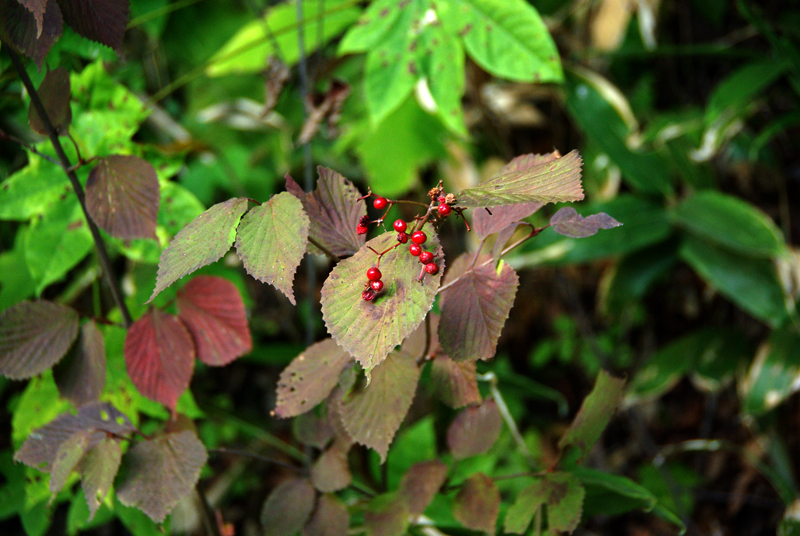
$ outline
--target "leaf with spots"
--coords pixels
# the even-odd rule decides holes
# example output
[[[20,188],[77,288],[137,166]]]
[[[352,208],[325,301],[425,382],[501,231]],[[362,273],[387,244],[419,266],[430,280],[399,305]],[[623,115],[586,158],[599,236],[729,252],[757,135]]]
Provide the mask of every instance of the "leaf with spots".
[[[174,412],[180,395],[188,388],[193,373],[195,354],[195,347],[189,332],[181,321],[175,316],[156,309],[151,309],[131,326],[125,338],[124,355],[128,374],[136,388],[146,397],[161,403]]]
[[[476,261],[473,270],[468,270],[474,258],[474,254],[462,254],[453,264],[447,274],[444,283],[454,282],[450,287],[443,291],[440,298],[441,318],[438,331],[441,345],[447,355],[457,361],[494,358],[498,341],[503,327],[513,305],[519,281],[518,277],[509,264],[503,263],[496,269],[492,263],[482,265],[489,257],[480,256]]]
[[[256,279],[272,285],[286,295],[292,304],[296,304],[292,287],[295,272],[305,252],[308,241],[310,222],[301,202],[290,193],[284,192],[272,197],[268,202],[251,210],[243,217],[236,236],[236,250],[247,272]]]
[[[542,506],[547,505],[548,534],[556,534],[560,532],[572,532],[580,521],[583,509],[583,501],[585,490],[578,479],[570,473],[562,472],[554,472],[547,474],[520,492],[512,506],[508,509],[504,525],[504,532],[521,534],[525,533],[535,515],[543,516]]]
[[[58,0],[66,23],[80,35],[114,49],[121,55],[123,36],[129,21],[129,0]]]
[[[470,406],[460,412],[448,429],[447,436],[448,447],[456,459],[462,459],[487,452],[494,444],[498,437],[502,428],[503,421],[496,402],[489,398],[479,405]]]
[[[183,430],[178,432],[160,434],[153,438],[136,443],[126,454],[123,460],[122,472],[125,476],[117,487],[117,497],[123,505],[138,508],[157,523],[161,523],[177,504],[193,491],[201,472],[207,461],[207,453],[205,447],[192,430]]]
[[[544,161],[522,170],[502,172],[477,186],[463,190],[456,194],[459,205],[465,207],[479,207],[511,205],[532,202],[545,204],[549,203],[578,201],[583,199],[584,195],[581,183],[581,174],[582,160],[577,149],[564,156],[551,161]]]
[[[476,376],[476,361],[465,361],[457,362],[444,355],[437,355],[431,369],[431,380],[434,391],[443,403],[452,408],[456,409],[474,403],[480,403],[482,399],[478,388]]]
[[[161,253],[155,288],[148,302],[152,301],[159,293],[176,281],[202,267],[219,260],[230,248],[236,237],[236,229],[247,208],[248,200],[243,198],[234,198],[213,206],[202,213],[177,234],[167,248]]]
[[[322,494],[318,499],[316,508],[311,518],[302,531],[303,536],[339,536],[347,533],[350,519],[348,511],[345,505],[333,494]]]
[[[0,374],[12,379],[24,379],[32,377],[50,368],[62,359],[77,336],[79,316],[75,310],[66,306],[46,301],[24,301],[5,310],[0,317]]]
[[[264,536],[285,536],[300,531],[309,519],[314,507],[316,493],[310,482],[306,479],[297,478],[283,482],[273,489],[262,508],[260,518]]]
[[[70,99],[71,91],[69,71],[61,66],[47,73],[37,91],[51,124],[59,135],[67,134],[72,118]],[[28,119],[31,127],[34,131],[42,135],[47,135],[49,130],[31,102],[29,108]]]
[[[156,226],[160,200],[160,188],[155,168],[150,163],[136,156],[130,155],[111,155],[100,159],[90,173],[86,185],[86,209],[97,225],[114,237],[126,240],[141,238],[156,238]]]
[[[79,406],[99,399],[104,389],[106,378],[106,359],[105,342],[102,334],[94,321],[89,321],[82,325],[78,342],[68,356],[54,371],[55,381],[61,396]]]
[[[252,350],[252,340],[247,320],[247,316],[241,296],[235,285],[226,279],[213,276],[199,276],[194,278],[177,293],[178,316],[188,329],[194,341],[197,358],[205,364],[213,366],[223,366]]]
[[[383,464],[389,447],[413,400],[420,374],[419,369],[413,358],[399,352],[393,352],[379,365],[372,370],[372,378],[368,385],[362,382],[355,391],[349,393],[339,402],[338,413],[347,432],[353,440],[378,452]]]
[[[350,485],[352,478],[348,463],[347,457],[352,443],[348,439],[337,438],[337,440],[316,460],[311,469],[311,478],[315,488],[321,492],[325,493],[337,491],[345,488]]]
[[[376,264],[377,256],[369,248],[380,252],[396,244],[396,233],[385,233],[371,240],[351,258],[343,260],[332,271],[322,287],[322,314],[329,332],[337,342],[363,366],[368,374],[377,365],[421,323],[432,306],[444,268],[443,253],[436,235],[431,226],[426,225],[425,229],[428,239],[425,245],[426,250],[435,252],[439,273],[433,276],[426,274],[422,282],[418,280],[421,268],[418,258],[410,255],[406,245],[402,245],[386,253],[381,259],[380,266],[384,288],[373,301],[363,300],[361,296],[366,280],[366,270]]]
[[[617,221],[606,213],[600,213],[591,215],[585,218],[577,213],[575,209],[571,207],[564,207],[555,213],[550,220],[550,224],[555,232],[562,235],[575,238],[582,238],[595,235],[599,229],[609,229],[623,225]]]
[[[409,512],[405,500],[396,493],[389,493],[374,497],[369,503],[364,514],[364,525],[367,535],[372,536],[402,536],[406,534],[406,530],[409,522]]]
[[[409,513],[414,516],[422,514],[431,502],[445,481],[448,471],[448,467],[438,459],[414,464],[403,476],[399,487],[398,494],[405,499],[408,506]]]
[[[463,483],[455,498],[453,513],[454,517],[463,525],[472,530],[476,530],[495,535],[495,527],[500,505],[500,494],[492,479],[482,473],[475,473]]]
[[[47,0],[42,18],[41,24],[37,24],[36,15],[14,0],[2,0],[0,4],[0,38],[21,53],[33,60],[40,70],[48,52],[55,42],[61,37],[63,29],[63,19],[61,11],[56,0]]]

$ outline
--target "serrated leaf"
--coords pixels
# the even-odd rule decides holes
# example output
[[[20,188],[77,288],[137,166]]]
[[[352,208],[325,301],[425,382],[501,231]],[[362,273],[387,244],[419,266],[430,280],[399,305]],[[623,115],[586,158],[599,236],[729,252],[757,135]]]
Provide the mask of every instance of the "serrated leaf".
[[[248,199],[233,198],[229,200],[215,205],[203,212],[176,235],[168,247],[161,253],[155,289],[148,302],[152,301],[159,293],[176,281],[202,267],[219,260],[230,248],[236,236],[236,229],[242,216],[247,209]]]
[[[122,504],[139,508],[153,520],[158,523],[162,522],[175,506],[193,490],[200,476],[200,472],[207,460],[206,449],[193,431],[186,430],[175,433],[164,433],[152,439],[138,442],[127,452],[123,461],[123,472],[126,476],[117,488],[116,495]]]
[[[473,213],[472,225],[477,235],[482,239],[487,237],[492,234],[498,233],[519,221],[531,215],[541,208],[544,204],[531,202],[511,205],[482,208],[476,208]]]
[[[550,224],[555,232],[562,235],[577,238],[582,238],[595,235],[599,229],[609,229],[623,225],[607,214],[603,213],[595,214],[589,216],[585,218],[577,213],[575,209],[571,207],[564,207],[555,213],[550,220]]]
[[[314,507],[316,493],[308,480],[299,478],[283,482],[273,489],[262,508],[260,518],[264,536],[283,536],[294,534],[302,529],[308,520]]]
[[[37,33],[39,36],[42,32],[43,18],[46,8],[47,0],[17,0],[18,3],[22,5],[33,14],[37,24]]]
[[[331,272],[322,289],[322,314],[328,330],[335,340],[369,372],[377,365],[421,323],[432,306],[444,268],[443,253],[433,228],[426,224],[424,229],[428,237],[425,249],[436,253],[436,261],[439,266],[439,273],[434,276],[426,275],[421,284],[418,280],[421,267],[417,258],[410,255],[407,248],[402,245],[386,253],[381,260],[380,268],[383,275],[384,289],[374,301],[366,301],[361,298],[367,269],[375,265],[377,257],[368,247],[380,252],[396,244],[396,233],[385,233],[371,240],[352,257],[341,261]]]
[[[347,533],[349,526],[349,514],[345,505],[334,494],[323,494],[318,499],[316,508],[311,518],[302,531],[303,536],[339,536]]]
[[[366,203],[357,200],[362,196],[350,181],[335,171],[319,166],[318,171],[319,177],[316,188],[312,193],[305,193],[290,176],[286,176],[287,190],[300,200],[310,221],[309,237],[326,247],[333,254],[342,257],[353,255],[364,245],[366,235],[357,235],[356,228],[360,218],[367,214]],[[310,243],[308,247],[310,252],[320,252]]]
[[[311,478],[315,488],[323,493],[327,493],[337,491],[345,488],[350,485],[352,478],[349,468],[347,456],[352,443],[348,440],[339,438],[316,460],[311,469]]]
[[[406,500],[409,512],[413,517],[423,513],[445,481],[449,467],[439,460],[432,460],[415,464],[403,475],[398,492],[399,496]]]
[[[51,124],[59,135],[67,133],[72,119],[70,103],[70,74],[63,66],[47,72],[37,91]],[[29,106],[28,120],[31,127],[34,131],[42,135],[48,135],[48,130],[32,103]]]
[[[62,13],[56,0],[47,0],[41,24],[37,24],[36,15],[23,7],[19,2],[12,0],[0,1],[0,37],[24,55],[32,59],[40,70],[48,51],[61,36],[63,29]]]
[[[476,376],[476,361],[470,361],[455,362],[446,355],[437,355],[431,369],[431,380],[435,392],[442,402],[452,408],[456,409],[474,403],[480,403],[482,399],[478,388]]]
[[[241,296],[235,285],[226,279],[213,276],[199,276],[194,278],[177,293],[178,316],[188,329],[194,341],[198,359],[208,365],[215,366],[223,366],[252,350],[252,339],[247,320],[247,316]]]
[[[625,381],[611,376],[607,372],[600,370],[594,388],[584,400],[578,412],[569,429],[559,442],[559,448],[563,448],[569,445],[575,445],[581,452],[581,457],[585,457],[599,438],[613,415],[622,397]]]
[[[99,508],[112,485],[119,468],[122,454],[118,439],[106,437],[89,449],[79,464],[83,490],[90,512],[89,521],[91,521]]]
[[[78,313],[73,309],[56,303],[44,301],[29,302],[25,301],[5,310],[0,317],[0,374],[12,379],[25,379],[36,375],[50,368],[63,358],[77,336],[78,328]]]
[[[106,356],[104,339],[95,322],[91,320],[82,325],[79,339],[74,349],[63,364],[55,369],[54,376],[60,395],[78,407],[82,405],[99,399],[104,389],[106,377]]]
[[[66,483],[69,476],[76,467],[88,448],[91,439],[92,431],[86,430],[78,430],[60,443],[51,467],[50,483],[49,487],[51,495],[51,501],[62,490]]]
[[[90,215],[97,225],[114,237],[127,240],[141,238],[156,238],[155,232],[160,198],[160,189],[156,171],[150,163],[136,156],[130,155],[112,155],[100,159],[90,173],[86,185],[86,206]]]
[[[498,341],[503,327],[513,305],[519,280],[511,265],[503,264],[496,270],[492,263],[481,266],[488,258],[481,256],[477,259],[472,270],[468,270],[474,259],[474,254],[465,253],[455,260],[447,274],[444,284],[454,281],[453,285],[441,293],[440,304],[442,312],[438,330],[440,343],[447,355],[457,361],[494,358]]]
[[[453,511],[453,515],[461,524],[470,529],[480,531],[491,534],[495,534],[495,527],[500,505],[500,494],[492,479],[482,473],[475,473],[464,482],[456,496]]]
[[[303,209],[302,203],[287,191],[272,197],[268,202],[249,211],[242,219],[236,235],[236,250],[247,272],[256,279],[272,285],[286,295],[292,304],[296,304],[292,287],[295,272],[305,252],[308,241],[310,222]]]
[[[61,8],[65,22],[80,35],[114,49],[121,54],[123,36],[129,20],[129,0],[58,0]]]
[[[291,364],[282,372],[278,382],[275,414],[282,418],[296,416],[310,410],[327,397],[336,385],[339,379],[339,375],[346,365],[352,361],[352,357],[340,347],[336,343],[333,339],[327,339],[314,344],[293,360]]]
[[[507,511],[504,523],[504,532],[521,534],[525,532],[534,516],[541,507],[548,499],[548,490],[546,480],[542,478],[535,481],[535,482],[521,491],[517,496],[515,501]]]
[[[338,413],[347,432],[353,440],[377,451],[383,463],[394,436],[412,403],[420,375],[420,371],[413,358],[399,352],[393,352],[379,365],[372,370],[372,378],[368,385],[362,385],[360,390],[350,394],[339,402]]]
[[[489,398],[479,405],[470,406],[460,412],[448,429],[447,436],[448,447],[456,459],[462,459],[487,452],[493,446],[499,435],[502,428],[503,421],[496,402]]]
[[[390,493],[377,496],[370,501],[364,514],[364,526],[368,536],[403,536],[406,532],[409,522],[408,518],[409,514],[405,501],[395,493]]]
[[[578,479],[569,472],[554,472],[547,475],[545,479],[551,491],[547,504],[548,531],[572,532],[577,526],[580,521],[583,509],[583,502],[585,491]]]
[[[125,338],[124,354],[128,375],[141,394],[166,406],[174,413],[179,396],[188,388],[193,373],[195,353],[195,348],[191,336],[186,328],[176,316],[152,308],[131,326]]]

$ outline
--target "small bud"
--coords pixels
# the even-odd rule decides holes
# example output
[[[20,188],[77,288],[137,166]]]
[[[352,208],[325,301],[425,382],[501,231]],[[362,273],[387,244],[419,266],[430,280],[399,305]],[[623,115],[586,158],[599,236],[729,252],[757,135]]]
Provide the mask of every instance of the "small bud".
[[[457,203],[457,199],[455,195],[456,194],[450,193],[446,195],[445,200],[446,204],[449,205],[454,205]]]

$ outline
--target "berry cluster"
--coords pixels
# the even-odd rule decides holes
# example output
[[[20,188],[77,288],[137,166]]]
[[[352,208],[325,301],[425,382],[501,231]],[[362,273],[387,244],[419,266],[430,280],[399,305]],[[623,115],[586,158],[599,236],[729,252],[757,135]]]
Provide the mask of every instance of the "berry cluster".
[[[427,240],[427,235],[423,231],[419,230],[412,233],[411,238],[412,244],[409,245],[409,251],[412,256],[417,256],[424,267],[423,271],[420,275],[420,281],[426,272],[431,275],[435,275],[439,270],[438,266],[435,262],[435,256],[432,252],[423,250],[422,246]],[[405,222],[398,220],[401,224],[402,223],[405,228]],[[395,227],[397,227],[397,222],[396,220]]]
[[[368,269],[366,274],[368,281],[365,285],[362,295],[362,299],[366,301],[372,301],[377,295],[377,294],[383,290],[384,285],[381,279],[382,277],[382,273],[378,267],[372,267]]]

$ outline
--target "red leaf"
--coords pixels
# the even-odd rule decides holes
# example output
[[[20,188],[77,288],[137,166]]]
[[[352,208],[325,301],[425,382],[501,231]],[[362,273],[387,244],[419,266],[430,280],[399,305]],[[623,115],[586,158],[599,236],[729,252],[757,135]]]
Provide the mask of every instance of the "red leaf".
[[[55,0],[47,0],[40,31],[36,20],[36,16],[14,0],[3,0],[0,4],[0,37],[24,55],[34,60],[38,68],[40,69],[48,52],[55,42],[62,36],[63,22],[61,10]]]
[[[425,511],[446,479],[448,467],[438,459],[414,464],[403,477],[398,491],[399,495],[405,498],[411,515],[419,515]]]
[[[466,527],[473,530],[477,530],[491,534],[495,534],[495,524],[499,513],[500,499],[499,491],[492,480],[486,475],[482,473],[476,473],[467,479],[463,484],[456,497],[453,511],[454,517]]]
[[[240,293],[233,283],[223,278],[211,276],[198,276],[193,279],[178,292],[177,298],[178,316],[186,325],[194,340],[198,359],[210,366],[223,366],[252,350],[252,340],[245,309]]]
[[[444,404],[452,408],[459,408],[474,403],[480,403],[482,399],[478,389],[476,374],[476,361],[467,361],[457,362],[444,355],[438,355],[433,362],[431,373],[431,380],[435,391]]]
[[[307,479],[294,479],[282,483],[273,489],[263,506],[260,517],[264,536],[283,536],[296,533],[305,525],[313,510],[316,492]]]
[[[489,450],[497,439],[502,428],[502,417],[494,400],[485,400],[481,405],[471,406],[465,409],[458,415],[449,428],[447,434],[448,446],[456,459],[462,459],[483,453]]]
[[[334,494],[324,494],[319,497],[316,508],[312,517],[303,529],[302,536],[340,536],[347,533],[349,526],[349,513],[343,503]]]
[[[155,169],[147,161],[135,156],[112,155],[105,158],[100,158],[97,165],[91,170],[86,185],[86,204],[88,212],[97,225],[113,236],[122,239],[155,238],[156,222],[159,207],[160,189]]]
[[[48,72],[37,90],[51,124],[60,135],[67,132],[72,119],[70,104],[71,89],[69,72],[63,66]],[[48,130],[32,103],[30,104],[28,117],[30,126],[36,132],[43,135],[48,135]]]
[[[193,372],[195,353],[193,341],[187,329],[176,316],[165,313],[157,309],[151,309],[132,325],[125,339],[124,354],[128,373],[135,386],[145,396],[166,405],[174,412],[179,396],[188,388]]]
[[[78,314],[71,308],[51,302],[43,301],[30,302],[26,301],[18,304],[4,311],[0,317],[0,374],[12,379],[25,379],[36,375],[50,368],[63,358],[77,336],[78,326]]]
[[[104,389],[106,377],[106,356],[103,336],[93,321],[89,321],[82,326],[79,340],[73,352],[54,372],[55,381],[61,396],[79,406],[98,399]]]
[[[529,216],[534,213],[542,207],[544,203],[524,203],[511,205],[483,208],[476,208],[473,213],[473,228],[478,236],[482,239],[494,233],[498,233],[507,227]]]
[[[58,0],[66,22],[80,35],[114,49],[122,55],[122,39],[129,20],[129,0]]]

